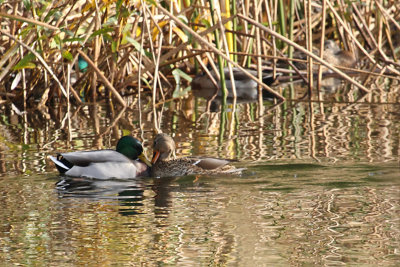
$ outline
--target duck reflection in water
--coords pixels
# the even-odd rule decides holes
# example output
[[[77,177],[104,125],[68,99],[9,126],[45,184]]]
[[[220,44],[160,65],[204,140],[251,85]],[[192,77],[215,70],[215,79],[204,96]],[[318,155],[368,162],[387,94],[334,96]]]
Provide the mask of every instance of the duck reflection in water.
[[[145,186],[142,181],[138,179],[126,180],[101,180],[77,177],[65,177],[56,183],[56,187],[59,197],[66,198],[84,198],[89,200],[98,201],[104,200],[117,199],[121,206],[120,213],[124,215],[133,215],[142,213],[140,207],[143,206],[143,195]],[[128,208],[121,208],[126,207]]]
[[[113,200],[117,200],[119,204],[119,213],[125,216],[143,214],[148,209],[144,207],[145,191],[149,189],[149,185],[156,195],[153,196],[155,208],[154,213],[157,215],[165,215],[168,210],[164,209],[169,207],[171,202],[171,190],[170,183],[174,180],[171,178],[161,179],[139,178],[127,180],[119,180],[115,179],[103,180],[78,177],[65,177],[56,183],[56,189],[60,198],[82,198],[94,201]]]

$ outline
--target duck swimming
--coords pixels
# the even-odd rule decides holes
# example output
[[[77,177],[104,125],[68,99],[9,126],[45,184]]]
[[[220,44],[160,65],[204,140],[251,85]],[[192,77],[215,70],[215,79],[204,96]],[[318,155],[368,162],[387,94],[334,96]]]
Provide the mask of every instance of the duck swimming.
[[[356,65],[356,59],[353,53],[349,52],[351,51],[341,50],[340,47],[332,40],[326,40],[324,43],[324,59],[328,62],[333,65],[349,68],[354,68]]]
[[[323,59],[332,65],[349,68],[354,68],[357,62],[354,54],[349,51],[341,50],[338,44],[334,41],[329,39],[324,42],[324,50]],[[292,57],[296,59],[307,60],[307,55],[300,51],[296,50]],[[307,62],[295,62],[294,64],[298,69],[302,70],[307,68]],[[319,55],[320,51],[319,49],[314,47],[312,50],[314,55]],[[314,66],[315,70],[319,69],[317,65]],[[327,69],[323,66],[323,70]]]
[[[160,133],[155,137],[153,147],[153,153],[151,175],[157,177],[165,177],[182,176],[194,174],[241,174],[243,169],[239,169],[229,164],[229,160],[210,158],[184,157],[175,159],[171,158],[175,151],[175,142],[170,136],[164,133]]]
[[[233,67],[232,70],[234,78],[234,81],[236,88],[237,99],[238,98],[249,100],[258,100],[258,86],[257,82],[252,79],[248,76],[241,70],[239,68]],[[220,85],[218,84],[218,89],[214,84],[210,78],[207,74],[197,74],[193,79],[191,83],[192,90],[196,96],[200,96],[208,99],[212,98],[217,90],[217,96],[221,97],[222,93],[220,89]],[[224,72],[227,90],[228,90],[228,97],[233,97],[232,88],[232,82],[230,78],[229,69],[224,67]],[[268,72],[263,72],[262,82],[267,85],[271,85],[275,80],[272,74]],[[263,98],[274,98],[275,96],[267,91],[263,89]],[[217,82],[219,83],[218,74],[213,70],[211,70],[210,73]],[[256,77],[258,75],[256,70],[246,69],[249,73]]]
[[[134,178],[140,176],[148,176],[151,164],[143,153],[143,148],[141,142],[131,136],[123,136],[118,142],[115,150],[108,149],[89,151],[80,151],[64,153],[60,153],[55,157],[51,156],[49,157],[55,164],[60,174],[77,177],[86,177],[100,179],[121,178]]]

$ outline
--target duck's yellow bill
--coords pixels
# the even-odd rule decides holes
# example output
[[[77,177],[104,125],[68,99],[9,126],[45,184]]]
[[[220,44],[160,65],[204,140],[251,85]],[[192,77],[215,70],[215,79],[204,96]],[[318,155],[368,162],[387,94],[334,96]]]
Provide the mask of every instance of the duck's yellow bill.
[[[151,163],[143,153],[142,153],[137,157],[148,166],[151,167],[152,165]]]

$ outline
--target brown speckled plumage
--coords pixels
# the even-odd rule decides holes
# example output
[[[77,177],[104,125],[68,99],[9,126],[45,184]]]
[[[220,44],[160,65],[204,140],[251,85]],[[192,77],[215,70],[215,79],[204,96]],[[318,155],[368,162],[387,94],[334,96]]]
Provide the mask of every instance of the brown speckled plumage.
[[[349,51],[341,50],[339,46],[332,40],[326,40],[324,46],[324,59],[328,62],[333,65],[344,67],[351,68],[355,67],[357,62],[355,57],[354,54]]]
[[[196,174],[241,174],[243,169],[238,169],[231,165],[229,165],[227,160],[212,158],[208,158],[186,157],[175,159],[170,158],[173,154],[175,150],[175,143],[171,137],[166,134],[158,134],[154,140],[153,151],[153,156],[151,172],[152,176],[159,177],[165,177],[182,176]]]
[[[343,50],[340,49],[339,45],[332,40],[326,40],[324,44],[324,50],[323,59],[329,63],[335,66],[345,67],[350,68],[354,68],[357,62],[355,56],[352,52]],[[295,50],[293,57],[296,59],[307,60],[307,56],[302,52]],[[307,69],[307,62],[294,62],[295,66],[299,69]],[[320,51],[318,48],[313,48],[312,50],[315,55],[319,55]],[[324,65],[323,67],[323,71],[329,71]],[[318,69],[318,65],[314,65],[316,71]]]

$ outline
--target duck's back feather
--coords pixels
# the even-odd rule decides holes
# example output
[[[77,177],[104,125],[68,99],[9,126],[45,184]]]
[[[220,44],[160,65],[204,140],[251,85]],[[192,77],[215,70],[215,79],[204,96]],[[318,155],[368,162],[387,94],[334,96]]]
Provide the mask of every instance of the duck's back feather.
[[[194,158],[189,157],[188,159],[193,159],[191,160],[195,162],[193,164],[205,170],[211,170],[216,169],[223,166],[227,165],[229,162],[228,160],[213,158],[198,158],[192,157]]]
[[[60,153],[61,156],[74,165],[82,166],[86,166],[93,163],[114,162],[124,162],[129,163],[132,161],[122,154],[114,150],[105,149],[107,150],[84,151],[80,151],[65,153]]]

